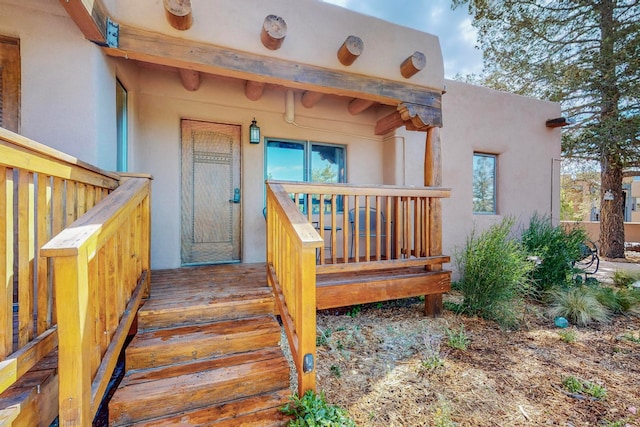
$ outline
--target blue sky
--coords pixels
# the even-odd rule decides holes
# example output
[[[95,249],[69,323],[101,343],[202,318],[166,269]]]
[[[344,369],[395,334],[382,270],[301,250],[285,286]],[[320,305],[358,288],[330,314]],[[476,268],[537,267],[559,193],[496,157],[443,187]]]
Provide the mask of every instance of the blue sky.
[[[467,13],[467,7],[458,8],[454,12],[451,8],[451,0],[322,0],[351,10],[435,35],[439,37],[444,60],[445,76],[451,78],[458,74],[464,75],[473,73],[478,74],[482,69],[482,56],[480,50],[476,49],[476,31],[471,24],[471,18]]]

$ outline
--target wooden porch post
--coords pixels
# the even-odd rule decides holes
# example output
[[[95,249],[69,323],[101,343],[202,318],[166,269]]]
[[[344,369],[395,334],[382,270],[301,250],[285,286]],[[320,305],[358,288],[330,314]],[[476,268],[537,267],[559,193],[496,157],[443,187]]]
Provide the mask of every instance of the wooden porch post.
[[[425,146],[424,177],[424,185],[427,187],[438,186],[442,186],[442,173],[441,142],[438,127],[434,127],[428,128]],[[442,225],[441,202],[439,198],[429,198],[429,221],[430,225],[429,232],[429,241],[428,256],[433,256],[442,255]],[[442,298],[442,294],[425,295],[425,315],[436,317],[440,315],[443,307]],[[438,271],[442,270],[442,264],[425,266],[428,271]]]

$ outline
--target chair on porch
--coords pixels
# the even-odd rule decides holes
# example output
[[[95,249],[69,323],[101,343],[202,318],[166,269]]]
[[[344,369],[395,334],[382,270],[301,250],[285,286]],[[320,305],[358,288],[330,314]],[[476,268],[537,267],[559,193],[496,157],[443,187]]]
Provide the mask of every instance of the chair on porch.
[[[377,235],[377,210],[374,208],[369,208],[368,212],[369,216],[369,230],[366,229],[366,224],[367,208],[361,206],[358,210],[358,228],[356,236],[355,223],[355,209],[349,209],[349,222],[351,225],[351,236],[350,257],[353,257],[354,240],[357,236],[358,239],[365,237],[376,239]],[[381,239],[381,248],[376,247],[376,252],[385,253],[380,249],[384,249],[384,241],[386,236],[385,231],[385,226],[386,220],[383,212],[380,210],[381,227],[381,231],[380,235]]]

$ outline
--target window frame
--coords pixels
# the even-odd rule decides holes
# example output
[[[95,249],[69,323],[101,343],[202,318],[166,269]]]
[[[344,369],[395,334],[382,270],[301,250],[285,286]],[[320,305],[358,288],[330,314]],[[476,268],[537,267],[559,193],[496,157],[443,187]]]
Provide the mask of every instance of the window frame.
[[[474,151],[472,161],[472,211],[474,215],[497,215],[498,211],[497,194],[498,179],[497,175],[498,169],[498,154],[492,153]],[[475,195],[476,175],[476,157],[481,157],[488,158],[493,160],[492,175],[492,193],[491,197],[492,203],[492,210],[476,210],[476,199]]]
[[[128,151],[128,122],[129,98],[127,89],[120,79],[116,78],[116,170],[119,172],[128,172],[128,166],[129,155]],[[123,96],[122,106],[119,101],[119,93],[121,89]]]
[[[20,134],[21,122],[21,66],[20,39],[6,36],[0,35],[0,70],[1,74],[0,83],[2,86],[0,89],[0,100],[2,108],[2,113],[0,122],[0,126]]]
[[[344,170],[342,177],[339,171],[337,183],[347,183],[347,145],[340,144],[319,142],[308,140],[299,140],[270,137],[264,137],[264,175],[265,183],[268,179],[268,174],[269,158],[268,151],[270,142],[279,142],[303,145],[303,175],[304,179],[301,181],[294,181],[292,182],[311,183],[319,183],[312,181],[312,163],[313,147],[318,146],[334,148],[338,148],[342,150],[342,166]],[[337,212],[343,212],[343,208],[342,195],[337,200]],[[307,212],[306,200],[302,200],[300,207],[301,211],[306,214]],[[266,204],[266,190],[265,192],[265,206]],[[332,181],[326,184],[335,184]],[[340,171],[340,164],[338,168]],[[313,196],[315,201],[315,196]]]
[[[298,140],[281,138],[265,137],[264,142],[265,147],[264,150],[264,176],[265,182],[268,178],[269,157],[268,152],[270,142],[279,142],[303,145],[303,175],[304,179],[301,181],[296,181],[294,182],[316,183],[310,179],[312,178],[312,163],[313,147],[318,146],[343,149],[343,164],[344,172],[342,178],[338,172],[338,179],[335,183],[347,183],[347,146],[342,144],[328,143],[306,140]]]

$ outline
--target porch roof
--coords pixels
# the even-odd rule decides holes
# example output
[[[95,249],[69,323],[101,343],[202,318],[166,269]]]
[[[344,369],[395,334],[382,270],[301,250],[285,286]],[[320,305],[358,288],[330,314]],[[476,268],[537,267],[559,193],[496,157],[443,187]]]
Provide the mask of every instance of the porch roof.
[[[196,1],[164,0],[165,8],[152,0],[128,1],[124,0],[60,1],[87,38],[103,46],[108,55],[178,68],[185,89],[198,90],[200,72],[246,80],[246,94],[249,99],[259,99],[266,84],[273,84],[305,91],[302,99],[304,106],[311,106],[325,94],[353,97],[349,112],[356,115],[375,103],[395,106],[398,110],[380,120],[375,133],[382,134],[404,125],[411,130],[424,130],[434,126],[442,126],[441,97],[444,86],[444,72],[438,37],[349,11],[317,0],[292,0],[220,2]],[[269,17],[276,17],[284,27],[275,29],[282,45],[270,45],[264,40]],[[182,16],[172,15],[171,4],[188,14],[194,24],[181,31],[171,26]],[[117,37],[107,40],[107,33],[116,31],[107,29],[107,19],[118,24]],[[354,36],[362,45],[350,50],[340,46]]]

